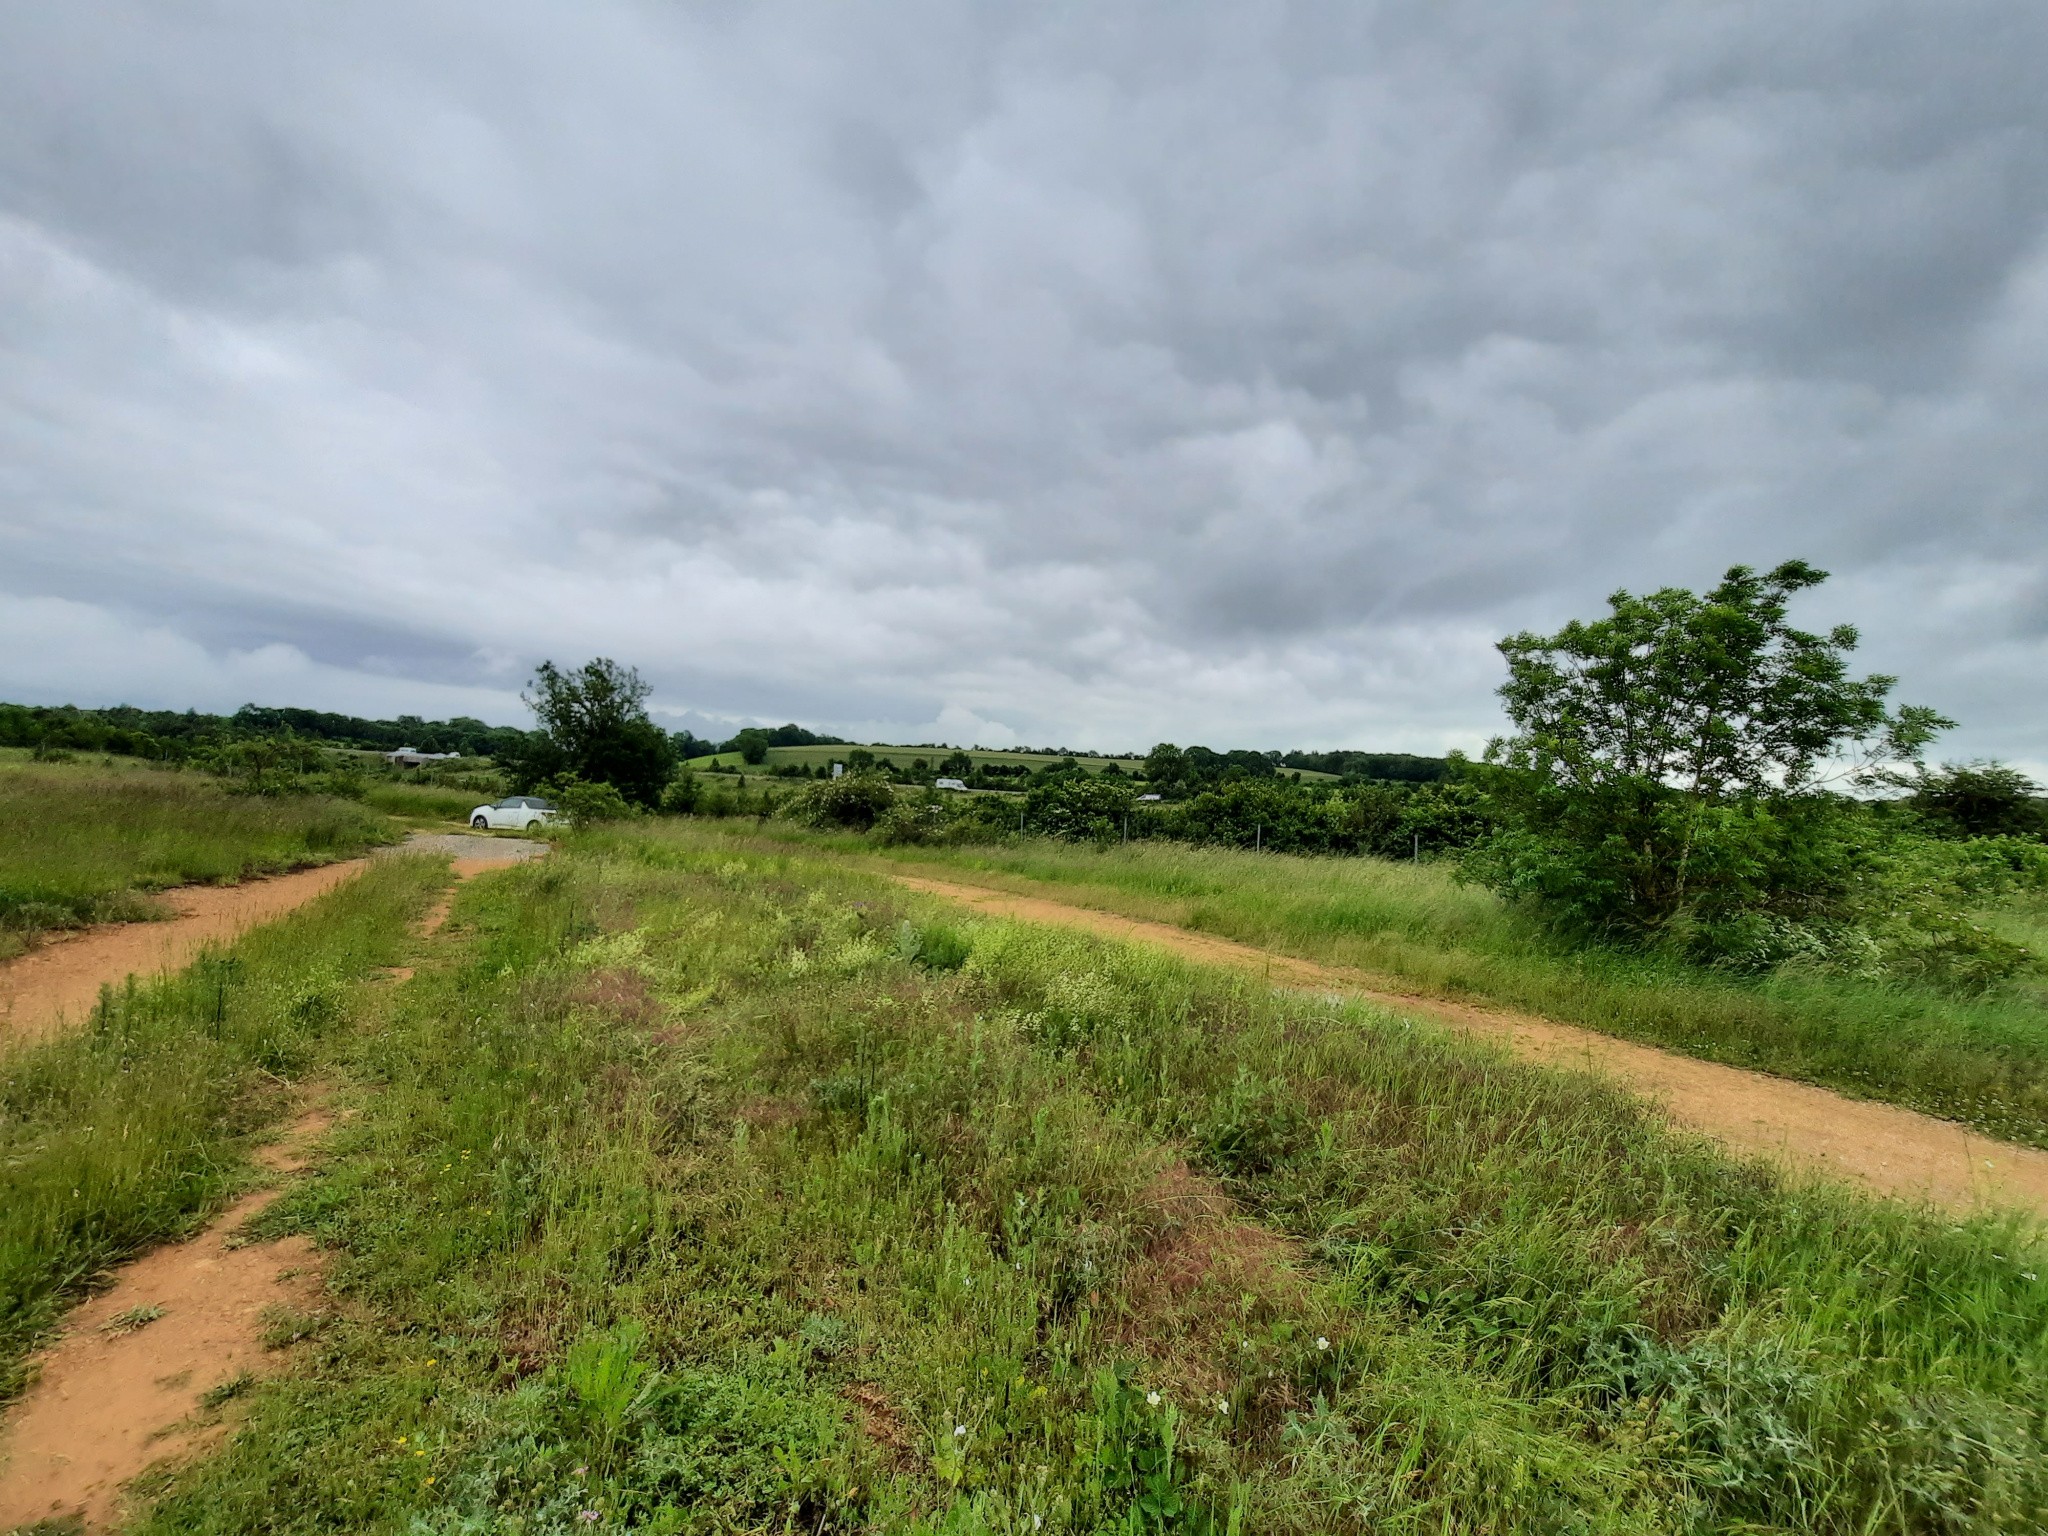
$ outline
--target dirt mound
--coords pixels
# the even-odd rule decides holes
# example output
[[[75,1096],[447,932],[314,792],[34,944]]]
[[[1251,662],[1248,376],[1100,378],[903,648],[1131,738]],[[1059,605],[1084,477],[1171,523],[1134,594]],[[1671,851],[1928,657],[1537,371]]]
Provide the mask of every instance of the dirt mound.
[[[1991,1206],[2018,1207],[2048,1218],[2048,1152],[1992,1140],[1960,1125],[1890,1105],[1846,1098],[1823,1088],[1670,1053],[1555,1021],[1402,992],[1380,977],[1331,967],[1160,923],[983,887],[897,874],[897,883],[999,916],[1072,927],[1171,950],[1197,960],[1255,972],[1276,985],[1365,999],[1501,1040],[1525,1058],[1601,1072],[1660,1103],[1674,1120],[1742,1154],[1763,1155],[1795,1169],[1847,1178],[1884,1194],[1965,1211]]]

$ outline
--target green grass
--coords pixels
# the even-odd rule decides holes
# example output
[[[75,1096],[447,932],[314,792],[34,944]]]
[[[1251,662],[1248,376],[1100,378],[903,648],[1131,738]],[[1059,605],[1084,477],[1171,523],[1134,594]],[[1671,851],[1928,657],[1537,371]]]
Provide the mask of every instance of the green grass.
[[[221,1205],[240,1175],[239,1150],[277,1112],[282,1084],[317,1068],[325,1040],[359,1007],[365,978],[409,943],[406,926],[448,877],[438,861],[392,856],[283,920],[157,984],[107,994],[84,1030],[0,1055],[0,1399],[20,1388],[23,1355],[85,1287],[120,1259],[183,1230]]]
[[[372,782],[364,793],[364,804],[375,810],[416,824],[431,825],[446,823],[466,824],[471,810],[501,798],[500,794],[425,784]]]
[[[351,802],[315,796],[257,797],[232,794],[211,778],[129,765],[35,764],[16,756],[0,766],[0,954],[20,949],[23,936],[37,930],[155,915],[146,893],[185,883],[221,883],[351,857],[396,837],[386,818]]]
[[[774,828],[771,834],[926,869],[1214,933],[1257,946],[1380,974],[1427,994],[1504,1005],[1727,1063],[1796,1078],[1966,1121],[2003,1137],[2048,1147],[2048,994],[2039,973],[1980,997],[1795,970],[1753,980],[1647,956],[1564,946],[1488,892],[1457,883],[1447,866],[1368,859],[1323,859],[1155,844],[1100,849],[1033,838],[998,847],[876,849],[857,840]],[[2048,909],[2032,903],[1998,915],[1995,921],[2015,938],[2047,936]]]
[[[329,1165],[264,1219],[329,1244],[333,1315],[307,1334],[296,1373],[250,1389],[240,1432],[217,1456],[155,1477],[147,1531],[1198,1532],[2018,1532],[2048,1523],[2048,1294],[2038,1236],[1992,1221],[1952,1222],[1776,1179],[1676,1136],[1615,1090],[1367,1009],[1317,1006],[1135,948],[950,914],[818,852],[674,824],[575,837],[549,860],[464,887],[433,962],[334,1046],[358,1102]]]

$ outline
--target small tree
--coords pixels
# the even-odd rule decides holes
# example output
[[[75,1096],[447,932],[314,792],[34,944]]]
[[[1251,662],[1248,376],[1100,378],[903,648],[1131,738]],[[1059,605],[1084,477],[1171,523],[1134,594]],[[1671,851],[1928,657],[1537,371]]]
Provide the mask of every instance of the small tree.
[[[523,696],[542,729],[516,761],[508,764],[517,780],[530,785],[568,772],[584,782],[610,784],[631,803],[647,808],[657,805],[675,762],[672,739],[649,719],[644,705],[650,689],[635,670],[599,657],[567,673],[545,660],[535,672],[530,693]]]
[[[1709,951],[1746,942],[1730,930],[1760,911],[1811,916],[1841,897],[1854,860],[1832,797],[1813,793],[1829,771],[1864,775],[1916,759],[1929,738],[1952,723],[1921,707],[1887,708],[1894,678],[1850,676],[1846,659],[1859,637],[1849,625],[1815,636],[1786,623],[1789,599],[1826,576],[1801,560],[1762,573],[1737,565],[1705,596],[1670,587],[1641,598],[1618,590],[1604,618],[1568,624],[1554,636],[1521,633],[1500,643],[1510,674],[1500,693],[1517,731],[1489,747],[1494,801],[1509,829],[1482,844],[1471,868],[1504,893],[1537,897],[1559,914],[1596,928],[1645,935],[1678,923]]]
[[[745,763],[757,766],[765,762],[771,744],[767,732],[759,728],[746,728],[738,732],[730,744],[731,749],[738,751]]]

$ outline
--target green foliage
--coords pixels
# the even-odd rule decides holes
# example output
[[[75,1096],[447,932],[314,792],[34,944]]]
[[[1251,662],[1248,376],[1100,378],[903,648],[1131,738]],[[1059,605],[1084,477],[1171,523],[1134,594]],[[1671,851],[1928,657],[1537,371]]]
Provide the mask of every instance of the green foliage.
[[[679,768],[663,791],[659,804],[662,813],[670,815],[685,815],[694,813],[698,808],[703,792],[702,783],[695,771],[686,767]]]
[[[1518,734],[1500,743],[1496,759],[1563,788],[1584,791],[1611,784],[1672,784],[1695,798],[1796,792],[1811,782],[1821,763],[1849,746],[1860,746],[1872,762],[1910,761],[1947,721],[1918,706],[1889,712],[1884,701],[1896,679],[1880,675],[1851,679],[1846,658],[1859,639],[1853,626],[1838,626],[1825,637],[1794,629],[1785,621],[1791,596],[1824,581],[1827,574],[1795,559],[1761,576],[1749,567],[1735,566],[1704,597],[1673,587],[1640,598],[1621,590],[1609,597],[1610,615],[1590,622],[1572,621],[1553,637],[1524,632],[1500,642],[1510,675],[1500,692]]]
[[[650,690],[635,669],[598,657],[569,672],[546,660],[536,671],[526,701],[540,723],[541,732],[504,760],[517,788],[524,788],[567,773],[589,783],[610,785],[628,801],[644,808],[657,807],[675,764],[673,742],[649,719],[644,704]]]
[[[639,808],[627,800],[614,785],[604,782],[586,782],[572,773],[565,773],[536,785],[535,794],[553,803],[572,826],[585,827],[629,818],[639,813]]]
[[[330,766],[327,752],[315,744],[285,735],[244,739],[224,745],[205,756],[203,765],[244,793],[274,795],[300,791],[305,776],[322,772]]]
[[[884,776],[872,771],[853,771],[836,778],[811,782],[796,792],[784,809],[792,819],[809,826],[866,830],[875,826],[895,804],[895,793]]]
[[[920,793],[897,796],[874,823],[873,831],[878,842],[890,845],[938,843],[985,835],[988,829],[964,814],[965,809],[950,802],[938,791],[926,790]]]
[[[957,970],[965,963],[972,951],[971,939],[956,929],[940,923],[918,924],[906,918],[898,928],[896,950],[899,958],[929,970],[942,971]]]
[[[1753,952],[1760,928],[1838,916],[1858,872],[1861,851],[1840,807],[1812,787],[1824,762],[1859,752],[1865,773],[1912,759],[1946,720],[1921,707],[1886,708],[1891,677],[1851,678],[1846,659],[1858,636],[1848,625],[1818,637],[1786,623],[1790,597],[1825,580],[1825,573],[1793,560],[1763,575],[1737,565],[1704,597],[1673,587],[1642,597],[1618,590],[1604,619],[1572,622],[1552,637],[1521,633],[1500,643],[1510,674],[1500,692],[1517,732],[1489,748],[1492,800],[1507,829],[1481,847],[1467,867],[1501,894],[1535,901],[1569,930],[1606,939],[1675,942],[1702,959]]]
[[[739,731],[728,746],[727,750],[738,751],[748,765],[759,765],[765,762],[770,745],[768,734],[759,728],[747,728]]]
[[[1900,775],[1892,782],[1913,790],[1907,802],[1939,836],[1967,838],[2014,837],[2048,839],[2048,800],[2043,800],[2039,785],[2018,771],[1994,761],[1965,764],[1945,764],[1941,769],[1909,778]]]
[[[1049,778],[1026,792],[1023,823],[1029,830],[1059,838],[1105,842],[1122,837],[1124,818],[1133,804],[1135,792],[1127,781],[1083,772],[1078,769]]]
[[[230,716],[118,706],[104,709],[0,704],[0,746],[115,754],[164,761],[186,761],[240,740],[283,737],[386,751],[408,746],[424,751],[487,758],[519,749],[527,734],[515,728],[490,726],[470,716],[430,722],[411,715],[377,721],[315,710],[246,705]]]

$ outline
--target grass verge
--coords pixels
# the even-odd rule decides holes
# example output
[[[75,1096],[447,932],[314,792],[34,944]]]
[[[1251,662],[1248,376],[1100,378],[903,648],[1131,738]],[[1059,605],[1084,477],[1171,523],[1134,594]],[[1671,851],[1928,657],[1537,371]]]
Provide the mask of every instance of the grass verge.
[[[351,1048],[363,1102],[330,1169],[266,1218],[334,1247],[329,1280],[345,1303],[297,1376],[254,1387],[242,1431],[219,1457],[160,1479],[150,1530],[1154,1531],[1981,1532],[2048,1529],[2048,1301],[2037,1238],[2011,1224],[1949,1222],[1777,1179],[1674,1136],[1615,1091],[1367,1010],[1318,1007],[1129,947],[999,923],[961,924],[830,861],[672,827],[574,839],[553,858],[463,890],[441,964],[425,966]]]
[[[1444,866],[1369,859],[1323,859],[1150,845],[1100,850],[1034,839],[1008,848],[878,850],[859,846],[880,867],[913,868],[1217,934],[1260,947],[1377,974],[1426,994],[1520,1009],[1708,1059],[1806,1081],[1968,1122],[2002,1138],[2048,1147],[2048,992],[2038,975],[1980,997],[1794,970],[1750,980],[1648,956],[1562,946],[1486,891],[1459,885]],[[1995,918],[2003,931],[2030,938],[2042,928],[2038,906],[2025,904]],[[764,835],[734,828],[735,847]],[[847,853],[855,846],[844,837],[819,841]],[[771,837],[803,836],[770,827]]]
[[[153,985],[106,993],[86,1029],[0,1055],[0,1399],[20,1389],[22,1358],[67,1305],[111,1265],[151,1244],[179,1234],[220,1204],[239,1176],[238,1145],[275,1115],[283,1082],[315,1068],[327,1041],[348,1016],[364,979],[407,944],[407,924],[448,877],[439,861],[395,857],[376,861],[366,872],[291,915]]]

